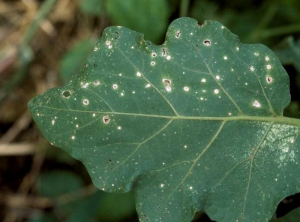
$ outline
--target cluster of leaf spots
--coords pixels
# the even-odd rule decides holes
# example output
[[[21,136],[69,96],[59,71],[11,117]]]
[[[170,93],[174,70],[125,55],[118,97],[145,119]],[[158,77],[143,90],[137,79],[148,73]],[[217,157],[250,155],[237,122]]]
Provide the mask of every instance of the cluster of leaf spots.
[[[298,169],[299,122],[282,117],[283,110],[288,104],[290,99],[288,77],[275,56],[269,49],[261,45],[245,45],[240,43],[238,38],[217,22],[209,21],[200,26],[195,20],[187,18],[175,20],[169,27],[164,44],[158,46],[144,40],[142,35],[123,27],[113,27],[106,30],[87,62],[78,75],[67,85],[61,88],[52,89],[31,101],[29,106],[35,120],[48,140],[54,145],[62,148],[85,164],[96,186],[103,190],[111,192],[124,192],[134,189],[136,193],[137,208],[141,221],[190,221],[196,211],[205,210],[213,220],[224,221],[253,221],[269,219],[281,199],[299,190],[300,177],[283,173]],[[288,180],[291,187],[285,186]],[[282,195],[272,195],[278,192]]]

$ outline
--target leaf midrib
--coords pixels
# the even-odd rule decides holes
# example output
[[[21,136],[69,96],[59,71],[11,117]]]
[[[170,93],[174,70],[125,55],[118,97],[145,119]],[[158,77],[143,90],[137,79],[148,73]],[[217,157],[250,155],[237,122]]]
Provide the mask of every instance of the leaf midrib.
[[[223,116],[219,117],[215,116],[208,117],[210,116],[185,116],[177,115],[179,116],[157,115],[150,114],[134,113],[112,112],[103,112],[88,110],[82,110],[64,109],[46,106],[36,106],[34,104],[30,106],[35,106],[32,111],[36,108],[45,108],[60,111],[74,112],[81,113],[88,113],[108,115],[113,115],[136,116],[142,117],[157,118],[167,119],[178,120],[188,120],[211,121],[252,121],[267,122],[271,122],[291,125],[300,127],[300,119],[298,119],[282,116],[275,116],[277,117],[269,116],[249,116],[245,115],[233,116]]]

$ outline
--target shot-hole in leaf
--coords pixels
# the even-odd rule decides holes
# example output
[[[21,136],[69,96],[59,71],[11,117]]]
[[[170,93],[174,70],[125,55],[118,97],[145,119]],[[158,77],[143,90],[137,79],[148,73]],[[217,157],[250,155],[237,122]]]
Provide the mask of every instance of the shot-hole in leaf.
[[[299,132],[300,120],[282,117],[283,109],[290,103],[289,84],[288,76],[273,52],[263,45],[255,44],[241,44],[236,36],[218,22],[208,21],[199,26],[196,20],[189,18],[182,18],[175,21],[170,25],[163,45],[155,45],[148,41],[143,40],[143,35],[123,27],[111,27],[106,30],[87,62],[77,76],[66,86],[52,89],[30,101],[29,106],[33,117],[46,138],[54,145],[60,147],[84,163],[94,183],[98,188],[110,192],[126,192],[133,189],[136,196],[136,207],[141,221],[191,221],[196,211],[204,210],[214,220],[226,222],[231,221],[268,221],[272,216],[280,200],[289,195],[299,192],[300,185],[299,152]],[[62,93],[67,91],[72,92],[67,99]]]

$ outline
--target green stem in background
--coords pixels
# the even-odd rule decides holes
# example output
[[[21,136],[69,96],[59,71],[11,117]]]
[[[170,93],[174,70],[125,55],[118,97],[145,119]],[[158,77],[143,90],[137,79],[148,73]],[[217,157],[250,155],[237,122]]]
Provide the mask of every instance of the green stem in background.
[[[255,42],[259,41],[260,35],[260,34],[264,28],[265,29],[273,18],[276,13],[278,9],[277,5],[272,5],[270,8],[269,6],[267,11],[261,20],[256,27],[249,36],[249,39],[248,37],[247,42]]]
[[[299,24],[294,24],[286,26],[278,27],[265,30],[260,33],[260,37],[263,38],[268,38],[276,36],[290,34],[300,32],[300,24],[298,23]]]
[[[30,46],[30,42],[33,37],[38,29],[41,23],[49,13],[55,4],[57,0],[46,0],[41,7],[36,17],[32,22],[30,26],[27,30],[23,37],[22,41],[19,47],[18,57],[20,61],[20,65],[18,69],[13,75],[9,81],[6,84],[2,85],[2,88],[0,92],[0,104],[2,103],[4,98],[9,94],[9,92],[21,82],[25,76],[27,72],[29,65],[33,58],[33,54],[32,50]]]
[[[180,17],[186,17],[188,14],[189,5],[190,1],[188,0],[181,0],[180,5]]]

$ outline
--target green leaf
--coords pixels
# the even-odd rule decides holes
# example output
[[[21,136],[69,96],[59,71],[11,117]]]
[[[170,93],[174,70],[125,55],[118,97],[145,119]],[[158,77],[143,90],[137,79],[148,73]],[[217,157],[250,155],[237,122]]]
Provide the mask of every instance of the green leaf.
[[[286,215],[280,218],[276,219],[273,219],[269,222],[298,222],[300,217],[300,208],[297,208],[293,210]]]
[[[62,148],[84,163],[94,183],[98,188],[110,192],[126,192],[133,189],[136,196],[136,207],[141,221],[191,221],[196,211],[204,210],[212,220],[223,221],[266,221],[272,217],[277,205],[283,198],[299,191],[300,176],[299,164],[299,130],[300,120],[282,117],[283,109],[290,103],[289,84],[288,76],[273,52],[263,45],[255,44],[241,44],[236,36],[219,23],[212,21],[199,25],[196,20],[189,18],[181,18],[173,22],[169,27],[164,44],[158,46],[143,40],[143,35],[122,27],[111,27],[106,29],[85,66],[75,78],[66,86],[52,89],[30,101],[29,105],[33,118],[47,139],[54,145]]]
[[[77,73],[80,68],[84,65],[88,57],[91,53],[93,49],[96,42],[95,39],[87,39],[80,42],[72,48],[69,52],[65,54],[61,61],[60,66],[60,74],[62,79],[64,83],[68,83],[71,79],[73,75]]]
[[[300,57],[300,40],[298,40],[296,41],[293,37],[289,37],[285,39],[275,48],[275,52],[278,57],[283,65],[294,65],[295,69],[300,73],[300,63],[299,65]]]
[[[146,39],[150,39],[151,41],[158,42],[160,41],[167,27],[168,18],[170,13],[170,8],[168,5],[166,0],[136,0],[124,1],[114,0],[106,1],[106,8],[108,17],[112,20],[114,24],[122,25],[135,30],[144,34]]]
[[[38,190],[41,195],[45,197],[56,197],[63,194],[70,192],[75,191],[81,188],[83,184],[83,181],[75,174],[69,171],[65,171],[62,170],[58,171],[52,171],[41,174],[39,178],[38,186]],[[65,186],[67,182],[68,186]]]
[[[100,16],[102,11],[102,0],[78,0],[80,8],[83,13],[95,16]]]

